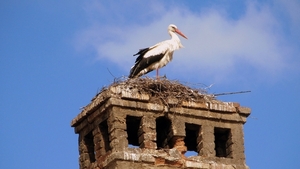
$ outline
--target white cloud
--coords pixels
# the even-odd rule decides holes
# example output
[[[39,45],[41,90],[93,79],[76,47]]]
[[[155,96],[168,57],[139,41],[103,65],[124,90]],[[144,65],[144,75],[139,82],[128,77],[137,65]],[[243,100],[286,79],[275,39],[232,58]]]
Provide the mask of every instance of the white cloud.
[[[281,8],[277,10],[282,10],[283,13],[287,13],[286,14],[290,20],[291,23],[293,27],[298,27],[299,29],[300,23],[300,15],[299,11],[300,5],[300,1],[294,0],[287,1],[285,0],[277,0],[277,6],[280,6]]]
[[[101,23],[96,21],[88,28],[80,32],[77,37],[78,40],[77,47],[97,51],[97,58],[104,58],[108,59],[127,70],[131,67],[135,60],[132,55],[140,48],[146,47],[169,38],[167,31],[167,26],[171,23],[175,24],[188,36],[188,40],[182,39],[182,44],[186,47],[175,52],[173,63],[167,68],[172,72],[185,74],[195,72],[204,72],[207,76],[211,76],[215,78],[225,77],[229,74],[240,75],[237,71],[236,67],[241,67],[241,63],[245,67],[249,67],[257,73],[267,76],[276,74],[284,69],[287,65],[286,57],[289,50],[288,43],[284,40],[279,22],[273,14],[268,6],[259,5],[248,2],[247,10],[244,15],[235,20],[229,18],[224,15],[224,11],[221,12],[213,8],[199,14],[193,13],[185,9],[174,8],[171,10],[159,10],[161,16],[146,25],[126,24],[122,26],[108,25],[101,25]],[[177,67],[184,67],[184,70],[178,70]]]

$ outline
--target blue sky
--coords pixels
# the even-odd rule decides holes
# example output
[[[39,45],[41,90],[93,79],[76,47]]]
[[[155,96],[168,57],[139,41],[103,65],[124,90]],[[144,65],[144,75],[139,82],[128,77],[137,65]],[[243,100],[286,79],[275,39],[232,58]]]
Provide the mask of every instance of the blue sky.
[[[300,168],[299,154],[300,130],[299,118],[300,92],[300,2],[296,0],[228,1],[221,0],[193,1],[100,1],[93,0],[83,1],[33,1],[0,1],[0,49],[1,53],[0,62],[0,109],[0,168],[50,168],[78,168],[77,136],[70,126],[70,121],[80,112],[79,108],[89,103],[91,98],[104,86],[108,86],[116,77],[127,76],[130,68],[136,59],[132,56],[140,49],[169,38],[166,27],[173,22],[189,39],[180,39],[185,48],[175,52],[173,61],[160,71],[161,76],[166,74],[169,79],[194,84],[214,85],[207,92],[217,93],[248,90],[252,93],[217,97],[221,100],[237,102],[252,109],[252,113],[244,127],[246,162],[251,168],[259,169],[272,168]],[[155,77],[154,71],[147,76]]]

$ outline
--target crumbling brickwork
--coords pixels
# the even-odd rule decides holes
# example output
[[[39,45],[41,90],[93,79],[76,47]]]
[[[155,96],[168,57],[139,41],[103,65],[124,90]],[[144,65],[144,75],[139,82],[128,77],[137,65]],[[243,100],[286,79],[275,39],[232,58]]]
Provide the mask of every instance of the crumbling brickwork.
[[[79,134],[79,163],[80,169],[97,169],[150,168],[169,169],[173,168],[196,169],[247,169],[245,162],[244,145],[243,126],[247,118],[250,114],[250,109],[246,107],[242,107],[238,103],[226,102],[210,99],[201,102],[193,101],[184,101],[179,104],[177,98],[169,98],[163,101],[154,98],[149,94],[144,94],[120,84],[116,86],[112,86],[98,94],[84,109],[79,115],[72,120],[71,125],[75,129],[75,133]],[[197,152],[195,156],[186,157],[186,151],[190,151]]]

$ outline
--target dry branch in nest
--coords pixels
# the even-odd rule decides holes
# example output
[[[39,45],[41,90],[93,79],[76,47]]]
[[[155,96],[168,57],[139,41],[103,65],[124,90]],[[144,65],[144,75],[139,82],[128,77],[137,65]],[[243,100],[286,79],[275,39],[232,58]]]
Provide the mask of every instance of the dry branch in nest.
[[[141,94],[147,94],[151,96],[151,98],[154,98],[162,100],[167,106],[169,106],[167,100],[171,98],[177,100],[177,104],[183,103],[182,102],[182,101],[205,102],[209,100],[211,100],[210,101],[215,99],[212,95],[208,95],[206,90],[205,89],[197,88],[193,88],[182,84],[178,81],[170,80],[163,78],[159,79],[159,80],[146,77],[142,78],[137,78],[131,79],[125,78],[115,79],[114,83],[109,86],[108,88],[112,86],[116,87],[117,86],[123,86],[121,87],[127,90],[133,90],[138,92]],[[103,88],[102,91],[106,89],[107,88]]]

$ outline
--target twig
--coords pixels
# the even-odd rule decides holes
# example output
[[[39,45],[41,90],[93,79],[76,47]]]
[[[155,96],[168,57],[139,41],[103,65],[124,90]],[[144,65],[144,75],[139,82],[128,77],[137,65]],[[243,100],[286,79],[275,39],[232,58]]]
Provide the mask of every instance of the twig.
[[[115,80],[116,78],[111,72],[108,68],[107,69],[111,76],[112,75],[114,78]]]

